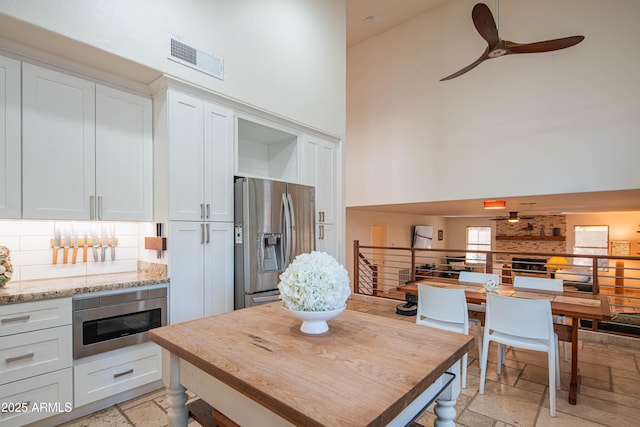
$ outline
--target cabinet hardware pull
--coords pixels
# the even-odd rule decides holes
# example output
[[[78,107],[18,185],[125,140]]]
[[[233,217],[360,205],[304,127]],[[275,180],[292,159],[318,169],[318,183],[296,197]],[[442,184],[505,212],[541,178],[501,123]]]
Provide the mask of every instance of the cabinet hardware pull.
[[[98,207],[97,211],[98,219],[101,220],[102,220],[103,212],[103,198],[102,196],[98,196]]]
[[[203,202],[201,205],[200,203],[201,219],[205,219],[205,210]]]
[[[19,322],[25,322],[29,320],[30,319],[30,315],[21,315],[23,316],[19,316],[11,318],[5,318],[0,320],[0,324]]]
[[[90,219],[93,220],[95,219],[95,196],[90,196]]]
[[[34,352],[33,352],[22,355],[13,357],[5,358],[5,361],[7,364],[13,362],[26,359],[33,358],[35,354]]]
[[[321,225],[320,228],[320,240],[323,240],[324,238],[324,225]]]
[[[208,202],[206,205],[206,218],[209,219],[210,217],[210,205]]]
[[[134,372],[134,369],[129,369],[129,370],[114,374],[113,375],[114,380],[116,378],[117,378],[130,374]]]
[[[201,224],[201,244],[204,244],[204,224]]]
[[[207,223],[206,226],[206,243],[209,244],[210,242],[210,224]]]

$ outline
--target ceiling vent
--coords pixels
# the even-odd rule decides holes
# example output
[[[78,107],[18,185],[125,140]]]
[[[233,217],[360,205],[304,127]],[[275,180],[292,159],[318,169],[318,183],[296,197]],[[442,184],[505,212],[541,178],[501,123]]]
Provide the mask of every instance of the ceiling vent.
[[[172,60],[213,76],[222,80],[224,77],[224,63],[222,58],[213,54],[203,52],[181,41],[175,36],[171,35],[170,38],[168,59]]]

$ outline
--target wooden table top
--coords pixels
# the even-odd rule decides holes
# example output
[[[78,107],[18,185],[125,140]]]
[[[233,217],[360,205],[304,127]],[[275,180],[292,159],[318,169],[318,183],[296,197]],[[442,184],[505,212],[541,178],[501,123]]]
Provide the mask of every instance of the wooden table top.
[[[497,293],[500,295],[524,298],[547,299],[551,301],[551,307],[554,315],[565,315],[570,317],[597,320],[611,320],[610,305],[606,296],[583,293],[568,293],[548,291],[517,289],[510,285],[500,285]],[[486,291],[482,284],[452,281],[426,279],[421,281],[399,286],[397,290],[417,296],[417,287],[418,283],[439,287],[461,289],[465,290],[467,301],[471,303],[481,303],[486,302]]]
[[[335,319],[328,321],[330,329],[326,334],[311,336],[299,332],[301,321],[290,316],[280,303],[273,303],[150,330],[151,340],[173,353],[297,425],[333,425],[338,426],[385,425],[447,370],[454,363],[473,347],[473,337],[438,330],[398,320],[347,309]]]

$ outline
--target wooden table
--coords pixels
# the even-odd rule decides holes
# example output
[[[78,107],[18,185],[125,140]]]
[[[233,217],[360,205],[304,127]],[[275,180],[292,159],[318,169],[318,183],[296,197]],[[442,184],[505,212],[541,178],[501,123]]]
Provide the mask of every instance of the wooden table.
[[[459,370],[459,359],[474,346],[473,337],[428,328],[398,320],[347,309],[335,319],[329,321],[330,330],[326,334],[313,336],[299,332],[300,322],[289,315],[280,303],[272,303],[151,330],[150,338],[165,349],[163,360],[163,379],[168,387],[169,415],[170,425],[186,425],[187,420],[185,387],[238,424],[245,426],[257,425],[354,426],[404,425],[423,409],[444,386],[448,369]],[[455,401],[459,392],[459,375],[436,401],[436,412],[442,425],[453,425]],[[395,419],[402,414],[405,419]]]
[[[601,320],[611,320],[611,314],[608,300],[605,296],[589,294],[566,294],[559,292],[517,289],[512,286],[500,285],[497,293],[504,296],[547,299],[551,300],[551,307],[553,315],[562,315],[572,318],[571,325],[554,324],[559,340],[572,342],[571,369],[571,379],[568,399],[570,404],[576,405],[579,385],[578,354],[578,332],[580,319]],[[432,280],[428,279],[398,287],[399,290],[410,295],[417,295],[417,284],[422,283],[439,287],[464,289],[467,302],[478,304],[486,302],[486,292],[482,284],[453,281]],[[484,313],[470,312],[474,316],[484,321]]]

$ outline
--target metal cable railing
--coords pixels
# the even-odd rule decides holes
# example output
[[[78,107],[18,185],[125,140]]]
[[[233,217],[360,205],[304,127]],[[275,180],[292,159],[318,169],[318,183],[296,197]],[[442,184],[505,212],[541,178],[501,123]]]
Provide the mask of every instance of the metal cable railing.
[[[640,336],[640,257],[622,256],[580,255],[550,253],[407,248],[395,247],[361,246],[358,241],[354,241],[354,293],[405,301],[405,294],[397,289],[407,283],[435,277],[456,279],[461,271],[473,271],[498,274],[501,284],[512,285],[514,276],[521,275],[558,278],[563,280],[565,292],[601,294],[608,297],[612,314],[612,321],[602,322],[581,321],[581,327],[618,334]],[[559,257],[561,264],[554,264],[552,257]]]

